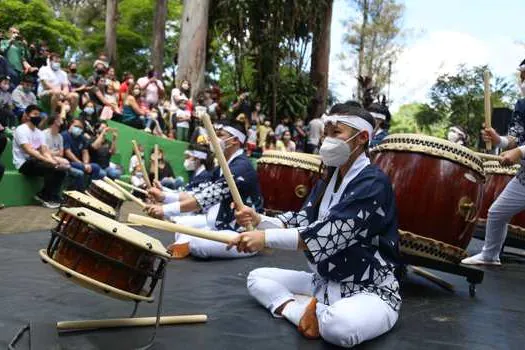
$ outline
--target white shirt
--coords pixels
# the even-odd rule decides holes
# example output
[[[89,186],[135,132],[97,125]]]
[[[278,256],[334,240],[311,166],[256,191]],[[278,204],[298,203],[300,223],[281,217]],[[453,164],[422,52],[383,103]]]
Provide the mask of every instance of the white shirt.
[[[311,120],[308,126],[309,126],[308,131],[308,143],[317,146],[324,132],[324,125],[323,121],[319,118],[314,118],[316,119]]]
[[[187,101],[189,98],[189,96],[186,96],[179,88],[175,88],[172,90],[171,97],[171,104],[170,108],[172,111],[176,111],[178,108],[178,102],[184,97]]]
[[[31,158],[29,154],[28,154],[23,150],[22,145],[27,144],[31,145],[34,150],[39,150],[42,145],[45,145],[45,140],[43,132],[37,128],[32,130],[27,124],[22,124],[16,128],[14,133],[12,153],[13,155],[13,163],[16,169],[20,169],[20,168],[27,160]]]
[[[188,111],[182,110],[180,109],[176,111],[176,116],[179,117],[187,117],[191,116],[191,113]],[[177,121],[177,127],[180,128],[189,128],[189,121],[183,121],[181,122]]]
[[[46,81],[47,84],[52,88],[61,88],[65,85],[69,85],[69,81],[66,73],[61,70],[55,71],[49,66],[42,66],[39,71],[38,75],[40,83],[38,89],[38,95],[40,96],[45,90],[42,81]]]
[[[62,136],[59,132],[55,135],[53,135],[52,130],[49,128],[43,131],[46,145],[49,149],[51,152],[55,152],[59,151],[63,149],[63,138]]]
[[[137,83],[141,88],[142,89],[146,89],[146,101],[147,103],[156,105],[158,103],[159,99],[159,90],[164,90],[163,83],[159,80],[158,79],[153,83],[149,83],[150,79],[147,77],[143,77],[139,79],[138,79]]]

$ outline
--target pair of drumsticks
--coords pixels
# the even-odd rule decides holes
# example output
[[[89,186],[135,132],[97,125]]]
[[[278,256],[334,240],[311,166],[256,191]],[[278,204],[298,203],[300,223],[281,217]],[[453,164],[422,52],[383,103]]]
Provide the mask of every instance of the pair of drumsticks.
[[[197,229],[185,226],[134,214],[129,214],[128,219],[129,223],[139,224],[155,228],[163,229],[172,232],[177,232],[224,243],[229,243],[231,237],[217,232]],[[227,183],[234,202],[237,208],[244,206],[243,202],[228,164],[220,145],[219,140],[212,125],[210,117],[207,113],[203,113],[202,118],[203,122],[215,151],[216,158],[223,173]],[[124,186],[142,193],[148,192],[118,180],[114,181],[106,177],[103,180],[110,184],[120,191],[129,200],[134,202],[142,208],[146,208],[146,204],[123,187]],[[132,143],[134,153],[138,159],[140,168],[144,175],[147,188],[151,188],[152,184],[146,174],[144,165],[136,142],[133,139]],[[155,159],[156,179],[158,181],[158,146],[155,144]],[[246,228],[250,231],[254,229],[251,225]]]

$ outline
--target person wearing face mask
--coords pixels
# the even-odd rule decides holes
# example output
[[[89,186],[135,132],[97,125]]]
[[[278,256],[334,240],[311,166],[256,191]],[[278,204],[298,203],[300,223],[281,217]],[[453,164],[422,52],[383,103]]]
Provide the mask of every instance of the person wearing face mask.
[[[189,150],[187,151],[187,157],[184,162],[184,169],[190,173],[189,183],[185,186],[184,191],[189,192],[203,184],[212,181],[213,159],[210,155],[209,147],[206,145],[195,144],[190,146]]]
[[[367,148],[373,131],[374,119],[368,112],[361,108],[338,104],[333,107],[325,120],[325,138],[320,149],[321,160],[328,169],[326,178],[318,181],[299,212],[288,212],[276,217],[267,217],[245,207],[236,209],[236,221],[245,226],[252,224],[256,231],[241,233],[230,242],[229,248],[235,246],[238,251],[252,253],[267,248],[303,251],[312,272],[288,270],[277,268],[259,268],[250,272],[247,278],[248,292],[277,318],[284,318],[298,327],[299,332],[308,339],[322,338],[329,343],[349,348],[388,332],[396,323],[401,304],[396,270],[399,264],[398,247],[399,238],[395,197],[390,180],[380,169],[371,163],[367,155]],[[295,294],[302,294],[308,298],[297,299]]]
[[[51,53],[49,60],[49,64],[40,68],[38,75],[39,79],[38,96],[41,100],[47,101],[51,107],[51,111],[55,111],[58,103],[61,100],[67,99],[69,102],[73,111],[77,109],[79,96],[76,92],[70,92],[69,87],[70,84],[66,73],[61,68],[61,56],[55,53]]]
[[[390,113],[387,107],[383,105],[376,103],[372,103],[367,109],[371,114],[374,118],[376,125],[375,123],[374,133],[371,141],[370,146],[373,147],[381,143],[384,138],[388,135],[388,131],[386,125],[390,118]]]
[[[9,29],[9,38],[0,41],[0,54],[7,59],[9,75],[15,87],[19,84],[20,80],[25,72],[31,72],[35,69],[29,65],[28,61],[30,54],[27,46],[21,38],[19,30],[16,26]]]
[[[46,145],[43,132],[37,128],[41,121],[41,111],[39,107],[35,105],[29,105],[24,114],[26,122],[15,129],[13,141],[13,161],[14,165],[19,172],[27,176],[35,176],[44,178],[44,184],[42,190],[33,197],[45,207],[50,208],[59,208],[61,199],[60,192],[62,184],[67,173],[53,157]]]
[[[64,143],[65,156],[70,162],[73,168],[83,171],[84,175],[87,176],[89,181],[103,178],[103,173],[100,166],[98,164],[91,162],[91,158],[89,152],[89,144],[87,140],[84,136],[84,122],[80,119],[74,119],[71,124],[68,130],[61,133]],[[84,177],[78,177],[74,184],[76,190],[81,191],[85,190],[85,184]]]
[[[146,92],[145,100],[149,105],[150,107],[157,106],[160,99],[164,97],[165,92],[163,84],[161,80],[157,76],[153,69],[148,72],[147,76],[139,78],[136,83],[140,86],[140,88]]]
[[[16,120],[16,116],[13,109],[15,109],[11,93],[9,91],[10,78],[7,76],[2,76],[0,79],[0,120],[5,128],[15,129],[17,125]]]
[[[93,142],[89,146],[89,150],[91,161],[99,165],[101,169],[101,177],[107,176],[112,179],[117,179],[122,176],[122,172],[120,168],[111,162],[111,156],[116,153],[116,149],[118,137],[118,131],[109,127],[106,122],[102,122],[96,126],[96,136]]]
[[[15,108],[14,113],[19,117],[23,114],[26,108],[30,105],[37,105],[37,100],[36,96],[33,92],[34,83],[32,77],[28,76],[24,76],[20,85],[13,91],[12,96],[13,101]]]
[[[84,93],[88,91],[87,86],[87,82],[85,78],[81,75],[79,74],[77,69],[77,65],[74,61],[69,64],[68,71],[68,80],[69,80],[72,91],[78,93],[79,95],[83,95]]]
[[[164,157],[164,153],[162,149],[159,149],[158,171],[158,175],[161,187],[166,188],[172,190],[178,189],[184,185],[184,180],[181,176],[176,177],[174,172],[170,164]],[[150,164],[149,177],[152,184],[154,181],[154,174],[155,158],[154,149],[152,149],[150,156]]]
[[[142,92],[138,84],[130,84],[128,90],[128,94],[125,101],[122,113],[122,122],[127,125],[139,129],[144,129],[146,124],[146,119],[147,111],[143,109],[140,105],[140,101]]]
[[[462,264],[473,265],[501,265],[500,256],[507,234],[507,226],[512,217],[525,209],[525,170],[524,166],[525,152],[525,98],[521,98],[516,102],[506,137],[498,134],[493,128],[485,128],[481,131],[484,142],[490,141],[493,147],[497,147],[505,151],[500,154],[500,163],[505,166],[517,164],[521,164],[520,169],[514,178],[510,181],[492,204],[488,211],[485,238],[483,247],[480,253],[471,256],[462,260]],[[518,68],[521,72],[522,84],[525,78],[525,59]]]
[[[295,152],[296,150],[296,146],[295,142],[291,140],[291,132],[288,130],[283,133],[282,138],[281,140],[277,140],[276,145],[276,150],[284,152]]]
[[[453,126],[451,127],[450,127],[447,133],[447,140],[451,142],[459,144],[465,146],[467,142],[467,135],[460,126]]]
[[[237,231],[240,227],[235,221],[233,209],[231,207],[232,198],[225,179],[220,168],[216,168],[213,172],[211,181],[199,185],[188,192],[172,193],[164,192],[157,188],[150,189],[149,194],[152,199],[164,205],[149,205],[144,209],[152,217],[179,220],[180,213],[201,212],[207,215],[207,228],[215,230],[220,230],[233,236],[238,235]],[[258,212],[262,211],[262,198],[256,172],[247,156],[243,153],[243,146],[246,140],[246,131],[243,124],[234,120],[227,123],[216,125],[217,133],[224,154],[242,199],[247,206],[252,207]],[[175,257],[183,258],[190,254],[202,258],[239,258],[251,256],[255,253],[238,253],[234,251],[226,251],[226,244],[180,235],[176,235],[174,244],[169,247]]]
[[[84,108],[80,114],[80,118],[85,122],[87,122],[92,126],[96,125],[98,122],[98,116],[96,112],[95,105],[92,101],[89,100],[84,106]]]

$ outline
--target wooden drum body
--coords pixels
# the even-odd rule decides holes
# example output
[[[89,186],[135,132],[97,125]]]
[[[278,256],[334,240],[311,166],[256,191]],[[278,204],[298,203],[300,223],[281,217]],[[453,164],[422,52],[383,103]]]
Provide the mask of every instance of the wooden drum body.
[[[430,241],[438,241],[439,245],[443,243],[459,249],[455,258],[452,253],[446,260],[458,262],[465,252],[460,251],[466,248],[472,237],[482,197],[484,174],[481,160],[468,149],[438,138],[412,134],[395,134],[389,136],[378,146],[374,149],[374,161],[391,179],[396,196],[399,218],[399,229],[409,234],[423,237]]]
[[[113,187],[105,182],[101,180],[94,180],[86,191],[87,194],[105,203],[111,207],[114,208],[117,213],[119,213],[122,206],[126,199],[123,194]]]
[[[152,293],[158,280],[162,278],[167,260],[170,256],[160,241],[142,233],[85,208],[61,208],[61,221],[53,232],[47,250],[39,252],[43,259],[61,272],[83,286],[119,299],[141,301],[153,301]]]
[[[520,165],[508,166],[502,166],[496,161],[488,161],[483,164],[484,166],[486,177],[486,183],[484,187],[484,194],[478,221],[479,226],[484,230],[485,228],[489,208],[520,169]],[[525,243],[525,211],[514,216],[508,226],[508,237],[522,241]]]
[[[320,168],[321,162],[318,156],[301,153],[273,151],[266,151],[257,163],[257,171],[263,197],[265,209],[276,212],[291,211],[297,211],[302,207],[303,203],[320,176]]]

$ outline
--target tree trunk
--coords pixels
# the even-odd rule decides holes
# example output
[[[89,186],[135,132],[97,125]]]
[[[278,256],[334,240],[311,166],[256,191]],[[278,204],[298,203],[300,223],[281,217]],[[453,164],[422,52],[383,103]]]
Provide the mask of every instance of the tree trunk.
[[[152,59],[154,70],[158,77],[161,77],[164,70],[164,50],[165,34],[165,30],[167,11],[167,0],[156,0],[156,6],[154,16],[153,35]]]
[[[117,61],[117,31],[118,9],[118,0],[106,0],[106,10],[105,33],[105,50],[110,64],[114,66]]]
[[[369,3],[368,0],[362,0],[362,12],[363,20],[360,31],[360,40],[358,52],[358,77],[363,75],[363,69],[365,58],[365,45],[366,33],[368,18]],[[363,92],[358,82],[358,100],[361,100]]]
[[[206,59],[206,42],[208,27],[208,16],[210,0],[185,0],[183,15],[181,23],[182,27],[181,32],[178,59],[178,64],[177,81],[185,79],[189,80],[191,84],[192,97],[196,97],[196,95],[204,86],[204,79]]]
[[[333,0],[328,0],[319,28],[314,35],[312,45],[312,52],[310,76],[314,85],[316,88],[316,94],[311,105],[311,114],[307,117],[314,118],[320,116],[325,112],[326,108],[328,93],[328,78],[329,70],[330,48],[330,37],[332,17]]]

